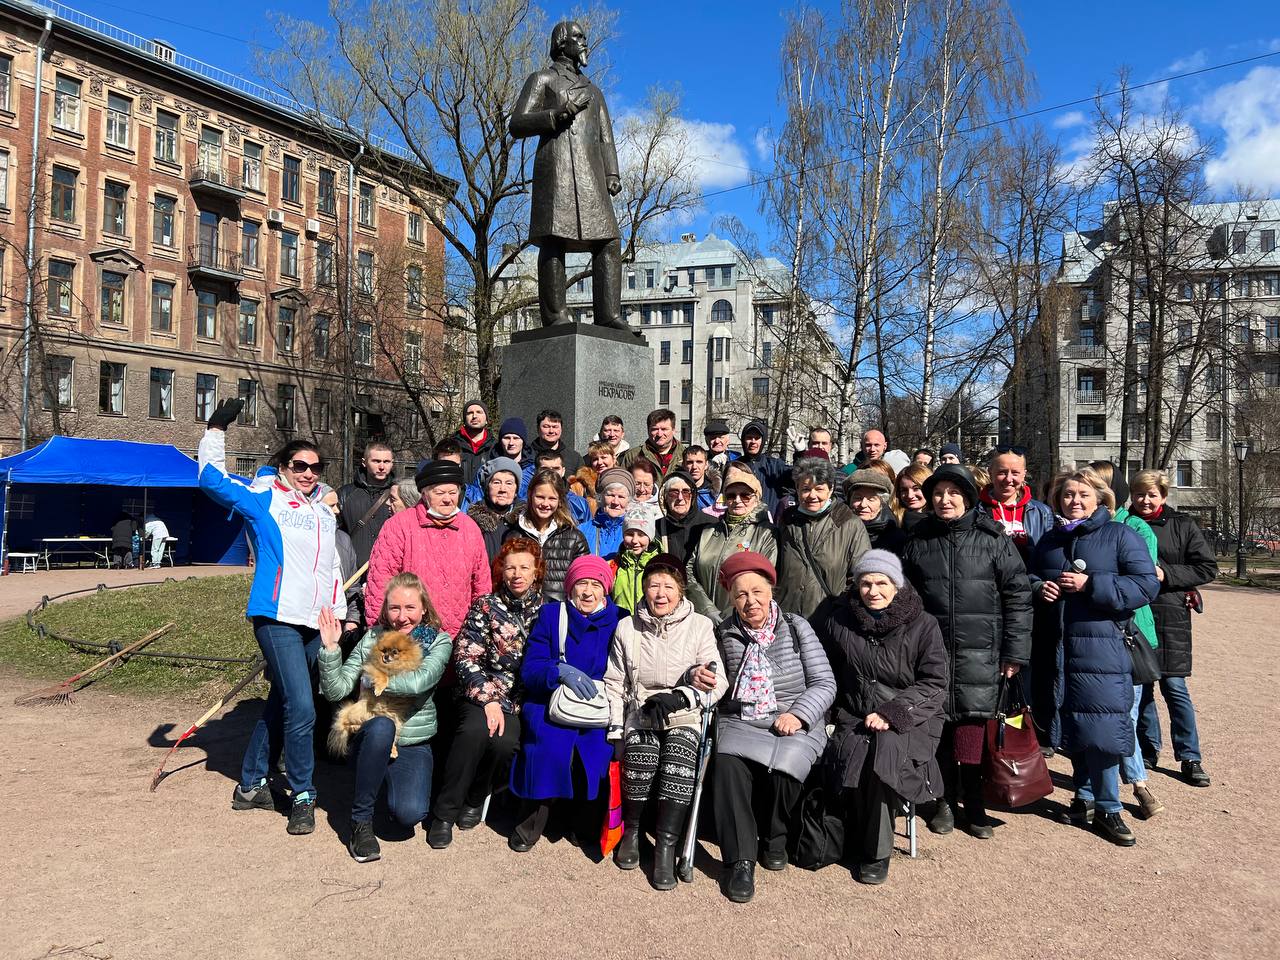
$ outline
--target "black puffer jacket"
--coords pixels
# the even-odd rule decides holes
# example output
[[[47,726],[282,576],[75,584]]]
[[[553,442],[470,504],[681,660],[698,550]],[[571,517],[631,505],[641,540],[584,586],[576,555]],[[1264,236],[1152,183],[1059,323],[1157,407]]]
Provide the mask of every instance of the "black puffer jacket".
[[[564,579],[569,566],[574,559],[590,552],[586,540],[576,527],[568,526],[558,528],[544,539],[520,524],[519,519],[521,511],[517,510],[508,515],[502,541],[523,537],[539,542],[546,571],[542,592],[547,601],[564,601]]]
[[[912,802],[925,802],[942,794],[942,781],[935,754],[942,731],[948,683],[947,656],[937,619],[925,612],[917,592],[907,583],[878,619],[862,603],[847,594],[825,601],[812,618],[815,629],[825,646],[836,678],[837,694],[833,712],[835,727],[828,753],[844,786],[856,788],[873,737],[876,743],[873,762],[877,777],[899,795]],[[871,732],[863,722],[874,711],[890,724],[889,731]]]
[[[662,543],[662,550],[670,553],[687,562],[689,549],[691,540],[696,538],[696,532],[699,527],[715,525],[717,518],[694,506],[683,517],[675,518],[665,514],[658,519],[656,528],[657,539]]]
[[[882,507],[880,514],[871,522],[863,521],[870,539],[871,548],[885,550],[900,556],[907,538],[906,534],[899,526],[891,510],[887,505]]]
[[[369,478],[363,466],[356,470],[354,481],[343,486],[338,492],[339,506],[338,525],[350,536],[359,566],[369,561],[374,543],[384,524],[392,515],[390,499],[385,500],[378,510],[361,525],[360,522],[376,502],[396,481],[393,475],[382,481],[376,481]]]
[[[938,619],[949,655],[951,684],[945,708],[950,720],[993,718],[997,707],[1000,663],[1025,665],[1029,662],[1032,621],[1032,595],[1025,568],[1015,546],[991,518],[970,508],[961,518],[949,522],[931,514],[915,527],[903,551],[903,569],[921,596],[926,610]]]
[[[462,427],[454,436],[461,448],[462,464],[464,479],[464,484],[471,484],[480,470],[487,461],[500,454],[500,447],[497,439],[490,429],[478,450],[473,450],[472,442]]]
[[[1192,673],[1192,641],[1191,614],[1184,601],[1185,591],[1213,581],[1219,572],[1211,547],[1193,518],[1166,505],[1160,516],[1148,522],[1156,537],[1158,549],[1158,567],[1165,572],[1159,595],[1151,606],[1155,618],[1163,676],[1186,677]]]

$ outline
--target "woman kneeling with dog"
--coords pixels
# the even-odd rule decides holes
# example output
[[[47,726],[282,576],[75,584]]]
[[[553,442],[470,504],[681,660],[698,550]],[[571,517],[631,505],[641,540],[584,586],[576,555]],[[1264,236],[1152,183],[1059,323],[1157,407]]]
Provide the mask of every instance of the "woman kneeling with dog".
[[[380,850],[371,822],[376,799],[385,785],[388,809],[395,820],[409,828],[423,820],[428,813],[433,762],[430,740],[436,732],[436,710],[432,695],[449,662],[453,645],[450,637],[440,630],[440,621],[421,580],[413,573],[400,573],[388,581],[378,625],[369,630],[344,662],[339,644],[343,624],[328,610],[323,611],[318,622],[322,646],[318,658],[321,691],[328,700],[335,702],[356,692],[357,699],[343,707],[335,718],[328,744],[336,754],[350,754],[355,780],[348,850],[358,863],[379,860]]]

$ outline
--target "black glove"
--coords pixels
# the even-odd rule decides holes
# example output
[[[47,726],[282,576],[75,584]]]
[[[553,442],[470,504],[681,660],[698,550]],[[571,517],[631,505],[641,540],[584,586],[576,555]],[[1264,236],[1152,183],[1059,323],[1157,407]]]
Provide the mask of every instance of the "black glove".
[[[619,737],[611,741],[613,748],[613,754],[612,758],[613,762],[621,762],[625,751],[625,743],[623,739]]]
[[[237,399],[229,399],[221,402],[209,418],[207,424],[209,429],[225,430],[238,416],[245,405],[243,400]]]
[[[683,692],[674,690],[651,695],[645,702],[641,712],[647,716],[652,727],[665,728],[671,714],[686,709],[691,705]]]

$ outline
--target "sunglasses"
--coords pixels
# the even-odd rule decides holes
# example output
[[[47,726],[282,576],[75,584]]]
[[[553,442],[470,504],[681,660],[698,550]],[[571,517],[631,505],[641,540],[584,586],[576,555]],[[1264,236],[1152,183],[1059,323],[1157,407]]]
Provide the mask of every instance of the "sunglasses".
[[[1016,455],[1025,457],[1027,453],[1027,447],[1019,445],[1011,445],[1004,444],[996,446],[995,451],[998,454],[1012,453]]]
[[[287,466],[292,472],[300,474],[306,472],[310,472],[314,475],[318,475],[324,471],[324,461],[307,461],[299,459],[293,459],[288,462]]]
[[[755,495],[753,491],[747,490],[743,491],[731,492],[726,491],[724,497],[726,501],[741,501],[745,502],[753,499]]]
[[[689,499],[691,496],[691,491],[684,489],[669,489],[667,493],[668,497],[678,499]]]

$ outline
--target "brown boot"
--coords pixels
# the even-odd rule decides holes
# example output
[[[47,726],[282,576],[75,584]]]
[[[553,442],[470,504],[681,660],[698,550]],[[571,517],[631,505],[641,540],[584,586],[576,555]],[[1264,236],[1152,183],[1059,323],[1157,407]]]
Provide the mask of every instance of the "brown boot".
[[[1154,796],[1145,785],[1134,785],[1134,795],[1139,807],[1138,816],[1144,820],[1149,819],[1164,810],[1164,804]]]

